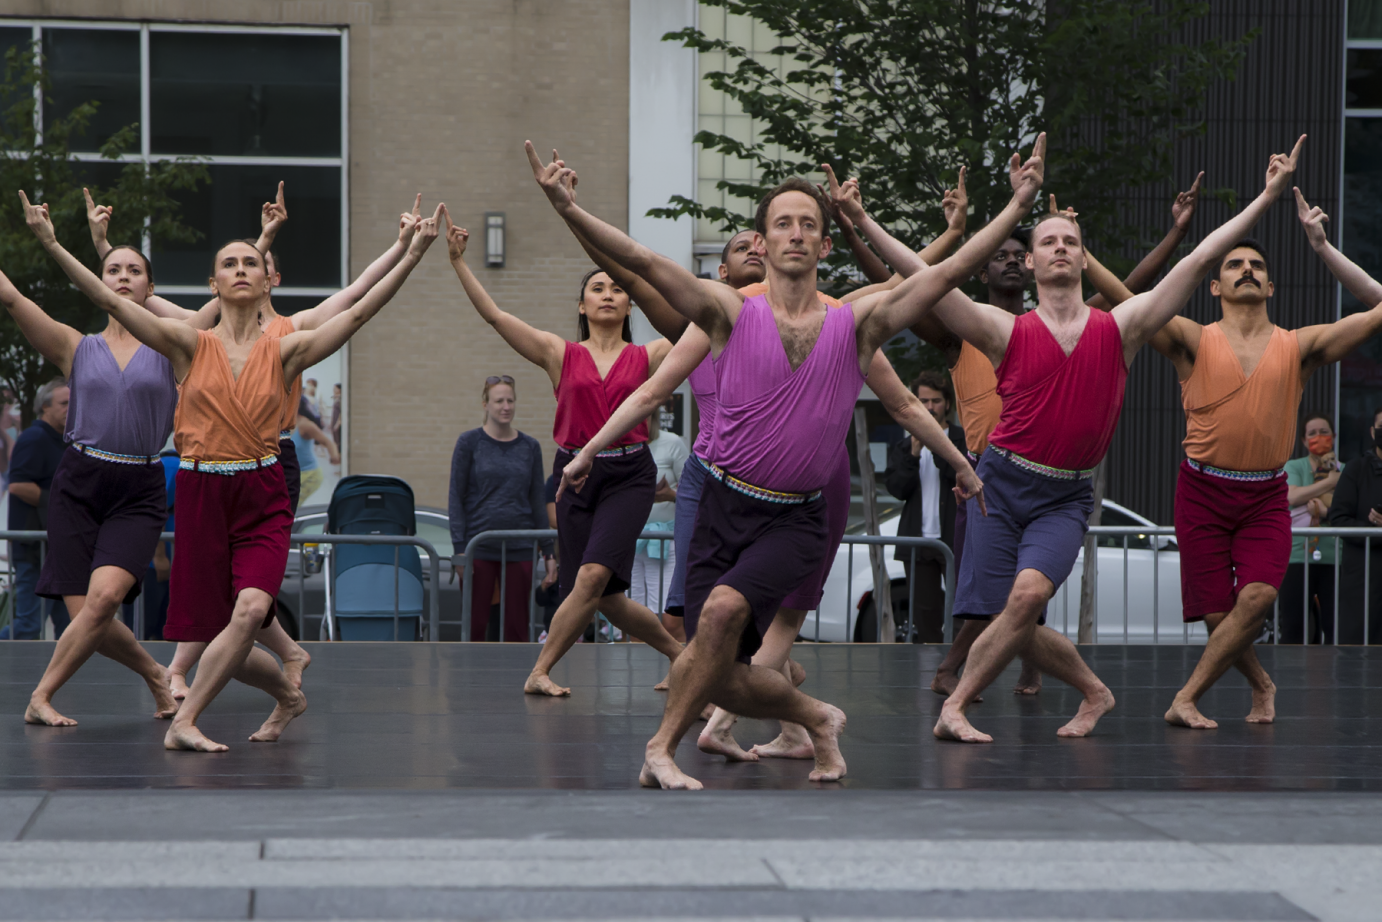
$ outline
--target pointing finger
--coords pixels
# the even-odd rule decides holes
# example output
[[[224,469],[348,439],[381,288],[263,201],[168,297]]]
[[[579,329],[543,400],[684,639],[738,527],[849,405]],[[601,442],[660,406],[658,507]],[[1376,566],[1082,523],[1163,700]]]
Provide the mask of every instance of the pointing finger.
[[[25,191],[21,189],[18,193],[26,209],[32,207],[30,202]]]
[[[1192,196],[1197,195],[1201,185],[1202,180],[1204,176],[1204,171],[1200,171],[1188,193]]]
[[[439,207],[439,211],[443,218],[445,223],[445,226],[449,235],[454,226],[449,211],[443,202]]]
[[[543,174],[543,166],[539,158],[531,141],[527,140],[524,145],[525,151],[536,178]]]
[[[1049,196],[1049,213],[1053,215],[1058,213],[1057,203],[1055,194],[1051,193]]]
[[[1045,132],[1040,132],[1037,138],[1032,154],[1033,158],[1039,158],[1044,160],[1047,146],[1047,137]]]
[[[822,168],[827,177],[828,184],[832,198],[839,193],[840,185],[831,165],[828,163],[824,163]]]
[[[95,204],[91,194],[88,188],[83,187],[83,192],[88,210],[91,210],[95,208]]]
[[[421,199],[421,194],[420,192],[416,194],[414,207],[412,211],[413,216],[416,218],[420,217]]]
[[[963,165],[960,169],[957,190],[962,195],[966,195],[966,181],[967,167]]]
[[[1302,147],[1308,135],[1302,134],[1297,141],[1289,157],[1290,166],[1293,170],[1296,164]]]
[[[435,225],[439,223],[446,210],[445,203],[439,203],[431,219]]]
[[[284,182],[280,180],[278,184],[276,199],[276,203],[280,206],[285,206]]]

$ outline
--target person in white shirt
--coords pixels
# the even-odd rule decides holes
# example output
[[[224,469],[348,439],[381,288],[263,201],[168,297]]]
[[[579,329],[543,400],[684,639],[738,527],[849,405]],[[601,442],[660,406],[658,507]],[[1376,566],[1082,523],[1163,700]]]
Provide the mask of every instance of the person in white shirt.
[[[675,559],[672,537],[675,515],[676,487],[690,452],[685,442],[677,433],[661,430],[660,409],[649,416],[649,450],[656,465],[658,478],[654,503],[644,531],[667,533],[667,540],[639,539],[633,566],[629,594],[633,600],[662,615],[673,575]]]

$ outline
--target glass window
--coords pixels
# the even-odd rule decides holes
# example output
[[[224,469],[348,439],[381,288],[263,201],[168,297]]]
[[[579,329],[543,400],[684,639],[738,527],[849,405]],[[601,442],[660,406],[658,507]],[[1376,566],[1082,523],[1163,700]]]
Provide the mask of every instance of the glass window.
[[[1343,251],[1373,277],[1382,276],[1382,118],[1345,118],[1344,195],[1342,237]],[[1370,447],[1369,429],[1375,408],[1382,402],[1382,342],[1372,339],[1341,360],[1339,368],[1340,399],[1336,454],[1345,461],[1358,456]],[[1345,290],[1341,307],[1343,314],[1351,314],[1374,306],[1362,304]]]
[[[45,130],[83,103],[96,102],[97,108],[85,131],[73,137],[70,146],[73,151],[96,151],[118,130],[138,123],[140,118],[140,63],[139,32],[131,30],[101,30],[46,28],[42,34],[42,47],[46,71],[50,81],[49,100],[44,106]],[[141,147],[137,131],[125,149],[137,153]]]
[[[1382,49],[1368,48],[1350,48],[1347,52],[1345,105],[1349,108],[1382,108]]]
[[[32,35],[32,30],[28,28],[0,28],[0,66],[8,67],[9,56],[12,49],[19,58],[19,70],[14,76],[16,80],[22,77],[24,71],[23,56],[26,50],[31,49]],[[12,97],[0,99],[0,105],[7,109],[18,100]]]
[[[152,146],[154,154],[194,154],[271,156],[340,156],[341,148],[340,38],[325,36],[168,32],[154,31],[150,37],[151,109]]]
[[[419,513],[416,517],[417,523],[417,537],[427,541],[433,545],[440,557],[444,559],[453,556],[455,552],[448,525],[444,519]]]
[[[1348,12],[1347,34],[1349,39],[1373,39],[1382,38],[1382,0],[1348,0],[1347,8]]]

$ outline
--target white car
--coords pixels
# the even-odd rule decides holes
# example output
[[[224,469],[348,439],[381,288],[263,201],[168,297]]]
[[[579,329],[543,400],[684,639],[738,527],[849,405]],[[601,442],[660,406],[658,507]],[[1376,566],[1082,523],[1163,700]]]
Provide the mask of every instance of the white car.
[[[1125,629],[1128,643],[1181,642],[1186,633],[1181,619],[1180,558],[1173,537],[1135,534],[1127,537],[1127,601],[1124,605],[1124,554],[1122,537],[1100,536],[1098,540],[1099,591],[1096,601],[1096,640],[1123,642]],[[877,619],[873,596],[873,579],[867,546],[842,544],[825,584],[820,611],[809,612],[800,634],[802,640],[831,642],[858,641],[873,642],[877,637]],[[1047,625],[1076,640],[1084,557],[1082,550],[1068,580],[1057,589],[1047,611]],[[893,559],[895,546],[882,547],[889,577],[899,641],[903,639],[909,602],[903,563]],[[1134,528],[1154,526],[1151,521],[1107,499],[1103,504],[1102,525]],[[899,518],[896,513],[880,521],[880,534],[895,537]],[[1188,631],[1192,637],[1205,638],[1203,624],[1193,624]],[[861,535],[861,527],[850,531]]]

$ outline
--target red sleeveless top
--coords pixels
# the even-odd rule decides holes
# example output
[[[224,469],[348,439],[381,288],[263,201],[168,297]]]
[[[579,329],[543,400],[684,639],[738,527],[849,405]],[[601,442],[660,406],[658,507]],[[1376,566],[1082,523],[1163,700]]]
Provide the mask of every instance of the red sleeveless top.
[[[1113,316],[1092,308],[1086,325],[1074,350],[1067,356],[1036,310],[1017,317],[1003,361],[996,370],[1003,411],[998,424],[988,442],[1042,465],[1069,471],[1093,469],[1105,456],[1123,404],[1127,374],[1120,331]]]
[[[646,346],[628,344],[618,356],[605,378],[601,378],[593,356],[583,345],[568,341],[565,347],[560,383],[554,391],[557,402],[554,426],[554,440],[558,445],[573,451],[579,451],[599,432],[617,407],[648,379],[649,364]],[[609,446],[616,447],[649,441],[646,420]]]

